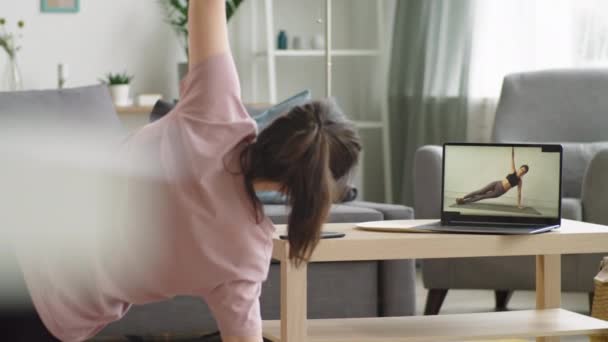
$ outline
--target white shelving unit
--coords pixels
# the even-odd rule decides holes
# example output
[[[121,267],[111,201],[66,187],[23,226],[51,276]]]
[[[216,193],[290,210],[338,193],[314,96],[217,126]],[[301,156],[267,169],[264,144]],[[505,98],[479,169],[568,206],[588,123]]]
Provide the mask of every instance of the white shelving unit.
[[[325,16],[323,20],[325,32],[325,50],[277,50],[276,45],[276,38],[278,33],[275,29],[274,18],[274,0],[262,0],[264,5],[265,27],[265,50],[260,48],[258,42],[258,5],[253,5],[254,10],[252,24],[252,43],[257,63],[265,60],[267,68],[269,103],[277,103],[277,58],[308,58],[321,57],[325,59],[325,97],[331,97],[333,80],[332,67],[333,58],[364,57],[376,58],[378,63],[387,63],[382,57],[386,47],[382,45],[385,39],[384,28],[384,0],[376,0],[377,40],[378,46],[374,49],[333,49],[332,32],[332,6],[333,0],[325,0]],[[388,111],[386,101],[382,100],[380,105],[381,111],[381,121],[354,121],[358,128],[362,130],[373,129],[381,130],[382,139],[384,178],[384,187],[385,201],[389,203],[393,202],[392,185],[389,126]],[[253,69],[253,79],[257,81],[257,64]],[[255,102],[261,102],[255,94]],[[386,94],[386,89],[382,89],[382,94]],[[362,156],[362,164],[366,162]]]
[[[276,57],[325,57],[326,52],[323,50],[295,50],[275,50],[274,55]],[[365,56],[376,57],[380,56],[380,51],[374,50],[359,49],[357,50],[332,50],[331,54],[334,57],[363,57]],[[266,58],[268,55],[267,51],[257,52],[256,56],[259,57]]]

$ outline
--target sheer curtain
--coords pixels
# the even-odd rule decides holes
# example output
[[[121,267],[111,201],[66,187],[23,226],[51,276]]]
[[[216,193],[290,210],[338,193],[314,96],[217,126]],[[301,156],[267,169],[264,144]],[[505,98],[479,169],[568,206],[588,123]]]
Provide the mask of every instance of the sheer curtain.
[[[388,98],[391,123],[394,189],[398,202],[412,204],[412,179],[413,157],[417,148],[426,144],[438,144],[450,140],[489,141],[493,124],[496,105],[504,76],[510,73],[555,68],[575,68],[608,67],[608,0],[401,0],[396,7]]]
[[[388,103],[389,107],[394,197],[397,202],[408,204],[413,203],[412,184],[412,165],[417,147],[427,144],[437,144],[449,140],[462,140],[466,137],[467,115],[467,103],[469,84],[473,14],[473,0],[448,1],[442,0],[399,0],[396,7],[389,79]]]

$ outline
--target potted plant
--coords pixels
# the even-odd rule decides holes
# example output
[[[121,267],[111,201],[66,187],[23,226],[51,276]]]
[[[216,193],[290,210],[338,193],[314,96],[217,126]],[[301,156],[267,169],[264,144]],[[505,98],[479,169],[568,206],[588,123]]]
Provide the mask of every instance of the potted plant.
[[[189,0],[160,0],[161,5],[165,11],[166,21],[175,31],[184,49],[186,60],[188,57],[188,6]],[[226,0],[226,14],[228,22],[232,18],[238,8],[244,0]],[[180,81],[187,72],[188,64],[187,62],[178,64],[178,74]]]
[[[128,75],[125,71],[124,73],[108,73],[104,79],[101,79],[102,83],[105,83],[109,88],[113,101],[116,106],[129,106],[131,103],[129,95],[130,93],[130,84],[134,76]]]
[[[6,27],[6,21],[4,18],[0,18],[0,47],[6,52],[8,59],[8,63],[6,68],[4,86],[8,90],[13,91],[22,89],[22,80],[20,70],[17,61],[17,53],[21,48],[18,43],[18,39],[22,37],[21,34],[17,33],[9,32]],[[18,21],[17,26],[19,30],[23,29],[25,25],[24,21]]]

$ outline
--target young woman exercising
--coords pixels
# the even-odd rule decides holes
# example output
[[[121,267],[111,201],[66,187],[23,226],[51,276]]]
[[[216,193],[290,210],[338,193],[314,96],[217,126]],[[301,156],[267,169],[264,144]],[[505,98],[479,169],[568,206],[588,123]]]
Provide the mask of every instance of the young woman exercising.
[[[43,340],[82,341],[95,335],[108,324],[124,316],[131,304],[141,304],[168,299],[178,295],[198,296],[206,301],[218,324],[224,342],[262,342],[259,299],[262,283],[267,277],[271,257],[273,226],[255,195],[256,191],[273,190],[286,194],[291,209],[288,221],[289,251],[291,260],[297,264],[307,260],[318,242],[322,225],[333,201],[337,181],[347,175],[357,162],[361,146],[355,127],[341,114],[334,112],[330,102],[316,101],[297,107],[276,120],[257,137],[255,124],[245,110],[240,97],[240,87],[228,42],[225,0],[189,0],[190,72],[182,82],[181,100],[173,111],[158,121],[145,127],[129,139],[128,152],[146,156],[145,167],[159,170],[159,182],[164,190],[160,219],[139,217],[140,224],[124,225],[102,254],[92,251],[78,262],[79,270],[47,262],[42,265],[22,262],[22,270],[35,310],[6,318],[3,322],[13,322],[0,335],[12,341],[34,341]]]
[[[486,186],[476,191],[472,192],[461,198],[456,198],[456,203],[460,205],[467,204],[490,198],[496,198],[501,196],[508,192],[513,187],[517,186],[518,190],[518,208],[523,210],[522,201],[522,192],[523,182],[522,178],[526,175],[529,170],[529,165],[522,165],[519,169],[515,170],[515,157],[514,148],[512,148],[512,157],[511,164],[512,168],[511,173],[507,175],[504,179],[492,182]]]

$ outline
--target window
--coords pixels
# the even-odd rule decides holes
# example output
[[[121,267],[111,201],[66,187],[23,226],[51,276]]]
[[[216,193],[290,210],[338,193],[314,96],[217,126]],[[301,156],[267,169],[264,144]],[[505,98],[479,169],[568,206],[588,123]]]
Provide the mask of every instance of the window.
[[[477,0],[475,10],[470,93],[472,98],[495,98],[499,96],[503,77],[508,73],[554,68],[599,67],[608,67],[608,1],[602,0]]]

